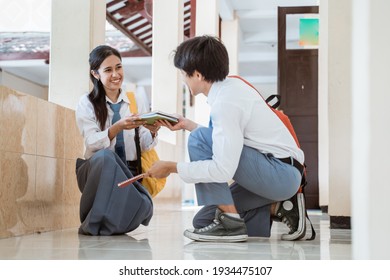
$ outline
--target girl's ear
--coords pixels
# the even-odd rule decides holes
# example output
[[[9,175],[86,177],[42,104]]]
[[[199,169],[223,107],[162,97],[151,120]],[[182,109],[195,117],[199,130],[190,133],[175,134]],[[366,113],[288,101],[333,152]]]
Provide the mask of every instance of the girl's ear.
[[[92,70],[91,69],[91,73],[98,81],[100,78],[98,71]]]

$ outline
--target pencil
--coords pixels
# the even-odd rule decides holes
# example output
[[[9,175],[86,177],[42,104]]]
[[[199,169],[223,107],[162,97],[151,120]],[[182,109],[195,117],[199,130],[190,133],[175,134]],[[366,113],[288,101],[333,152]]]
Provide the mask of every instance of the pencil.
[[[123,188],[135,182],[136,181],[137,181],[145,176],[145,173],[143,173],[139,175],[126,180],[122,182],[118,183],[118,187]]]

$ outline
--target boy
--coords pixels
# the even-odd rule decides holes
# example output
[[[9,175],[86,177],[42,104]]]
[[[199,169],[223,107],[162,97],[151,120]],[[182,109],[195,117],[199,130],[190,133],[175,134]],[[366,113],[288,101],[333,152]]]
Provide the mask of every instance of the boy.
[[[183,234],[192,240],[218,242],[235,242],[246,241],[248,236],[270,237],[272,216],[284,222],[291,228],[290,233],[282,235],[283,240],[294,240],[302,238],[305,234],[305,210],[303,194],[296,195],[301,182],[304,158],[304,153],[297,145],[286,127],[254,89],[239,79],[227,77],[229,69],[229,60],[226,48],[219,39],[209,36],[200,36],[188,40],[179,45],[174,55],[174,64],[182,73],[184,82],[188,87],[192,95],[204,94],[210,107],[211,127],[203,127],[188,119],[178,115],[179,122],[174,125],[163,121],[159,122],[173,131],[183,129],[191,131],[188,144],[188,149],[191,162],[179,162],[159,161],[147,172],[148,176],[160,178],[176,172],[186,183],[195,183],[198,203],[205,206],[194,217],[193,224],[195,228],[186,230]],[[229,186],[227,182],[232,179],[234,183]],[[282,203],[277,202],[292,198]]]

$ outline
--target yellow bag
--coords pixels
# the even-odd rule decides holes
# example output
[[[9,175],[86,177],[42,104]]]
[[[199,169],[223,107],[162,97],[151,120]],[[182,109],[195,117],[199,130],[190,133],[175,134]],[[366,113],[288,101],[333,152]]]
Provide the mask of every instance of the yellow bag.
[[[160,179],[148,177],[142,179],[142,184],[154,198],[164,187],[166,182],[166,178],[158,178]],[[158,154],[153,147],[151,150],[141,152],[141,163],[142,173],[143,173],[150,169],[154,162],[159,160]],[[135,97],[133,92],[127,92],[127,96],[130,102],[130,110],[132,114],[138,113]]]
[[[154,197],[164,188],[166,182],[166,178],[162,178],[158,179],[156,178],[148,177],[142,179],[142,185],[144,185],[147,189],[153,198]],[[150,150],[142,152],[141,156],[141,160],[142,170],[143,173],[150,169],[154,162],[159,160],[159,159],[158,155],[154,148]]]

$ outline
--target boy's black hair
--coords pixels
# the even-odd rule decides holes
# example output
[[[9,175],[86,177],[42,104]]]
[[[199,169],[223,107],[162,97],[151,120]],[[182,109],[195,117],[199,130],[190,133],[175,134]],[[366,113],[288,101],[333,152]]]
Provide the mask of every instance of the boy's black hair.
[[[228,53],[225,46],[223,44],[218,38],[206,35],[204,36],[194,37],[183,42],[177,48],[174,55],[174,63],[175,67],[184,71],[188,76],[192,76],[195,70],[196,70],[203,75],[206,81],[210,82],[223,81],[229,73],[229,60]]]

